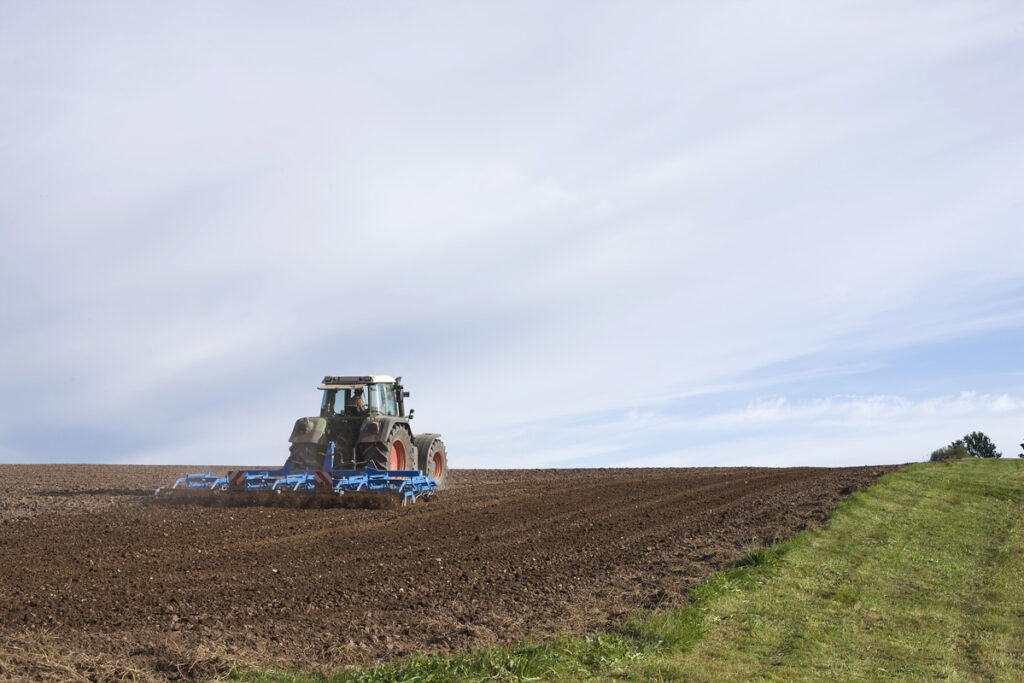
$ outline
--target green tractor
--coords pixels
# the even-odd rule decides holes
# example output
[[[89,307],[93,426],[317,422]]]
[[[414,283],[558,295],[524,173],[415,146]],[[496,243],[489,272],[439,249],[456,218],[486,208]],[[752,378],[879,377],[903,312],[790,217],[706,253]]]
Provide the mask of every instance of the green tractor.
[[[333,444],[334,469],[361,470],[372,467],[378,470],[419,470],[435,479],[440,489],[445,487],[447,476],[447,453],[438,433],[414,434],[410,425],[414,411],[406,411],[404,401],[410,394],[402,388],[401,378],[381,375],[361,376],[325,376],[319,388],[323,393],[319,417],[303,417],[296,421],[290,439],[290,455],[287,462],[293,470],[318,470],[322,468],[329,444]]]

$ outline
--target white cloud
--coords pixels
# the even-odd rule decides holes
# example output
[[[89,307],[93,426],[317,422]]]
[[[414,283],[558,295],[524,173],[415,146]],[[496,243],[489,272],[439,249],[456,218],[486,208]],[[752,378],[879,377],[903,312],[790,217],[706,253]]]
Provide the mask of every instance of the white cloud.
[[[916,417],[944,420],[967,417],[974,418],[1000,413],[1014,413],[1019,416],[1024,410],[1024,401],[1005,394],[996,396],[980,395],[975,392],[966,391],[954,396],[942,396],[915,401],[899,396],[844,396],[819,398],[797,403],[787,401],[785,397],[752,403],[742,410],[693,420],[684,424],[700,430],[741,429],[776,424],[796,424],[807,426],[824,423],[860,429],[895,424],[901,420]]]
[[[161,439],[115,457],[176,458],[225,451],[220,428],[235,434],[231,453],[264,452],[271,429],[246,429],[250,419],[286,435],[293,418],[316,409],[312,386],[320,374],[370,370],[407,376],[424,427],[444,431],[455,445],[551,417],[576,417],[734,387],[780,395],[792,372],[750,377],[778,364],[830,351],[848,367],[871,365],[885,351],[1024,326],[1018,256],[1024,249],[1017,212],[1023,150],[1014,114],[1024,99],[1015,68],[1022,14],[1014,3],[787,4],[625,5],[404,6],[399,10],[322,5],[181,3],[163,8],[45,5],[4,8],[0,27],[0,285],[0,426],[17,452],[34,448],[17,436],[38,431],[43,412],[76,429],[162,432]],[[834,398],[823,403],[755,406],[749,419],[830,423],[893,415],[899,406],[859,401],[860,416],[832,414]],[[921,391],[907,378],[902,387],[854,388],[860,394]],[[804,374],[839,378],[832,359]],[[984,393],[1004,390],[982,382],[963,384]],[[466,454],[464,465],[488,465],[487,457]],[[814,390],[823,397],[844,391],[823,383]]]
[[[490,434],[470,434],[464,449],[481,463],[498,468],[511,461],[518,466],[539,466],[533,455],[539,451],[549,466],[727,466],[750,465],[781,466],[806,465],[831,466],[902,463],[927,459],[933,450],[978,429],[990,435],[1006,457],[1015,457],[1024,421],[1024,398],[1008,395],[965,393],[914,399],[902,396],[842,396],[794,401],[783,397],[755,401],[742,408],[689,417],[654,405],[646,410],[631,410],[620,416],[603,415],[581,423],[521,425],[518,429]],[[515,445],[541,441],[541,446],[516,452]],[[543,435],[543,439],[529,437],[531,433]]]

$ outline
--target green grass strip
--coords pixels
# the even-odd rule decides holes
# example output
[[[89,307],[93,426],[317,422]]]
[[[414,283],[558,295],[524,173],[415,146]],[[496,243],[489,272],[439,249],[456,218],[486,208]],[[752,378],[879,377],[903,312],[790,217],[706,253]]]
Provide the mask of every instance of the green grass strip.
[[[1024,462],[1005,460],[968,460],[945,464],[917,464],[886,476],[865,493],[856,494],[836,509],[824,529],[800,533],[790,541],[751,553],[735,568],[714,574],[690,592],[691,603],[686,609],[638,614],[617,629],[588,636],[567,636],[543,644],[528,642],[450,656],[418,656],[370,669],[347,669],[327,679],[296,673],[265,670],[235,671],[232,677],[242,681],[307,682],[621,680],[721,680],[830,678],[887,679],[1022,680],[1024,671]]]
[[[824,678],[847,679],[1024,679],[1024,468],[1018,460],[965,460],[947,464],[921,464],[886,477],[864,494],[857,494],[835,511],[825,532],[801,536],[778,574],[758,592],[724,596],[715,603],[716,628],[691,651],[674,658],[659,670],[663,677],[695,680]]]

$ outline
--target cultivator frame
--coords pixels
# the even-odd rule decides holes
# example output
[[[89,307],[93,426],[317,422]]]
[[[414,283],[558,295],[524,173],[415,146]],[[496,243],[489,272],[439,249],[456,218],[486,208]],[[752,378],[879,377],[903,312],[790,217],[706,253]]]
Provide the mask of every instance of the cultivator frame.
[[[308,494],[342,496],[350,494],[390,494],[399,498],[403,506],[414,503],[420,498],[432,496],[438,489],[437,481],[418,470],[378,470],[371,467],[363,470],[336,470],[332,468],[333,456],[327,456],[322,469],[295,471],[288,466],[278,469],[247,469],[231,470],[224,476],[218,476],[209,472],[189,474],[176,480],[172,486],[157,488],[156,495],[166,495],[180,493],[213,492],[229,496],[235,492],[282,494],[304,493]]]

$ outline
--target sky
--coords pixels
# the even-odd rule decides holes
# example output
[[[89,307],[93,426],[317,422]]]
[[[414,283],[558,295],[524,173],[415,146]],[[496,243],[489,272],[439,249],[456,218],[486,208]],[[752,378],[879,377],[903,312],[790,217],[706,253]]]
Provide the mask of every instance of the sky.
[[[1024,5],[1015,0],[828,2],[20,2],[0,0],[0,463],[276,464],[284,461],[293,420],[319,412],[318,382],[325,374],[402,374],[418,430],[442,433],[454,468],[665,466],[842,466],[916,461],[969,431],[982,430],[1011,458],[1024,440]]]

